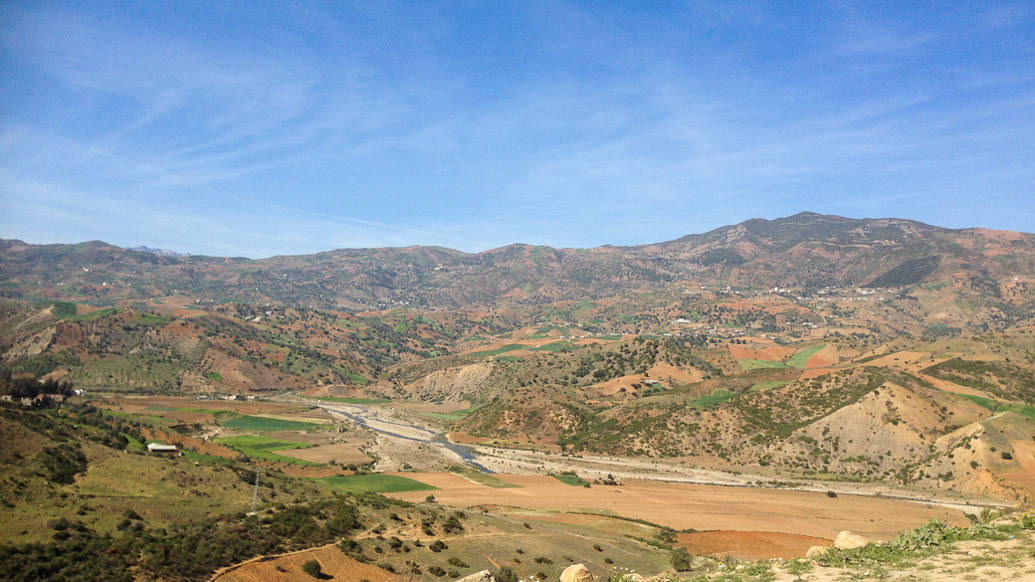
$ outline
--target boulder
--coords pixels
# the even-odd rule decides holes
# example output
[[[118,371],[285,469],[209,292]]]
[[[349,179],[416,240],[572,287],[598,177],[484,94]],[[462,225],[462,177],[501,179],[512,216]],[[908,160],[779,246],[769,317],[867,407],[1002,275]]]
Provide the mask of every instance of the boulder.
[[[819,545],[809,547],[805,555],[806,558],[809,559],[825,554],[832,546],[817,546]]]
[[[458,579],[454,582],[496,582],[494,577],[488,570],[484,570]]]
[[[596,582],[596,579],[582,563],[569,566],[563,571],[560,577],[560,582]]]
[[[856,549],[864,546],[868,543],[866,539],[858,534],[854,534],[849,531],[841,531],[836,537],[834,541],[834,547],[843,550]]]

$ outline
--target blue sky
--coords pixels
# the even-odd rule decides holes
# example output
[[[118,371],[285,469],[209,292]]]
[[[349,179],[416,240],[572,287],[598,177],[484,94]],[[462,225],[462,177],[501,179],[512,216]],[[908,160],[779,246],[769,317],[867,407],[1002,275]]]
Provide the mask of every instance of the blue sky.
[[[572,247],[657,242],[757,217],[774,218],[806,210],[856,217],[904,217],[948,227],[978,226],[1035,232],[1035,7],[1029,2],[955,2],[421,3],[206,2],[6,2],[0,13],[0,235],[38,243],[102,240],[124,246],[145,245],[198,254],[260,256],[317,252],[337,248],[432,244],[475,252],[516,242]]]

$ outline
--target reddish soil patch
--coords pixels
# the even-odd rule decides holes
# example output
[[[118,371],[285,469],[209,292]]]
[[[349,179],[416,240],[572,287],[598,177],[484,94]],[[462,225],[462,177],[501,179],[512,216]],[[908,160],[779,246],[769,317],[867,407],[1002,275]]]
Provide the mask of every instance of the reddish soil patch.
[[[702,373],[696,369],[686,370],[681,369],[666,363],[658,363],[647,371],[647,375],[651,378],[673,383],[690,384],[701,381],[705,378]]]
[[[837,349],[832,345],[827,345],[813,355],[806,364],[806,368],[826,368],[838,364],[839,360]]]
[[[794,354],[796,350],[792,348],[775,345],[767,346],[764,344],[742,345],[738,344],[730,344],[729,349],[734,358],[741,359],[754,359],[770,361],[782,361]]]
[[[799,377],[799,379],[805,379],[817,377],[836,371],[836,368],[813,368],[804,371]]]
[[[741,559],[754,560],[770,558],[791,559],[804,556],[809,547],[820,545],[832,545],[832,540],[823,538],[778,532],[744,531],[735,531],[728,530],[687,533],[677,535],[677,544],[686,548],[693,554],[724,556],[728,555]]]

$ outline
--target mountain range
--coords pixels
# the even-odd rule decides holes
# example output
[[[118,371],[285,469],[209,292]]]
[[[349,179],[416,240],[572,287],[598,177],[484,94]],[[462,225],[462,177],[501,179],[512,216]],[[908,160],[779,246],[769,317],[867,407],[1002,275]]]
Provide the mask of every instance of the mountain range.
[[[0,241],[0,358],[12,374],[72,382],[89,390],[180,394],[301,391],[311,395],[465,403],[449,426],[455,440],[552,451],[674,458],[728,471],[743,467],[785,476],[884,481],[1031,502],[1035,482],[1035,235],[982,229],[947,229],[903,219],[856,219],[803,213],[775,220],[756,219],[680,239],[641,246],[574,249],[513,245],[473,254],[437,247],[354,249],[260,259],[168,255],[125,249],[95,241],[71,245],[32,245],[13,240]]]
[[[69,245],[29,245],[16,240],[0,240],[0,261],[5,297],[39,297],[104,302],[184,294],[203,301],[271,302],[360,311],[399,305],[423,309],[436,309],[601,298],[632,291],[656,290],[680,281],[748,288],[785,287],[819,288],[829,286],[894,287],[945,282],[1004,308],[1030,306],[1034,296],[1030,276],[1035,270],[1035,235],[982,229],[946,229],[902,219],[855,219],[807,213],[774,220],[756,219],[671,241],[632,247],[603,246],[591,249],[565,249],[517,244],[473,254],[439,247],[418,247],[338,250],[315,254],[252,259],[172,255],[120,248],[98,241]]]

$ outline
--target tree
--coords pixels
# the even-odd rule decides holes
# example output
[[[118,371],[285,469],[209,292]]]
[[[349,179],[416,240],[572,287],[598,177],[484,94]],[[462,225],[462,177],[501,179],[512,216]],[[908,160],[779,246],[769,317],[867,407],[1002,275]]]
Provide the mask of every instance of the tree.
[[[511,568],[507,566],[503,566],[497,571],[495,575],[495,579],[499,582],[518,582],[519,580],[518,576]]]
[[[302,571],[307,574],[314,578],[320,578],[322,574],[322,568],[320,564],[317,560],[309,560],[304,563],[302,567]]]
[[[683,572],[691,570],[693,557],[686,548],[680,547],[673,550],[671,557],[671,562],[674,568],[678,571]]]

